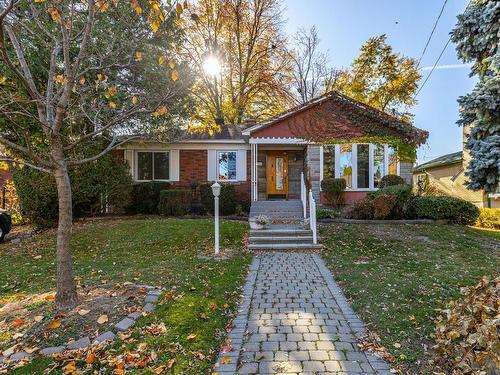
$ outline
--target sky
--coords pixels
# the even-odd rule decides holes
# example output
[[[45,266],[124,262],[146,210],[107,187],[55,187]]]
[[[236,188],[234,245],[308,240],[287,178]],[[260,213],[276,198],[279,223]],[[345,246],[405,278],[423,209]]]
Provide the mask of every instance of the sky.
[[[291,35],[300,27],[309,28],[316,24],[321,41],[320,46],[322,50],[329,52],[331,65],[340,68],[347,68],[358,55],[360,46],[371,36],[386,34],[388,43],[392,46],[394,51],[409,57],[419,58],[445,0],[285,0],[284,4],[285,8],[286,32]],[[470,68],[458,60],[454,44],[450,42],[433,73],[417,97],[418,103],[413,109],[415,126],[429,131],[430,135],[426,145],[419,148],[417,162],[419,164],[448,153],[462,150],[462,128],[455,125],[458,118],[458,97],[467,93],[473,88],[474,80],[468,76]],[[456,23],[456,18],[466,7],[468,0],[448,0],[438,24],[420,65],[423,69],[421,83],[429,72],[449,38],[449,33]]]

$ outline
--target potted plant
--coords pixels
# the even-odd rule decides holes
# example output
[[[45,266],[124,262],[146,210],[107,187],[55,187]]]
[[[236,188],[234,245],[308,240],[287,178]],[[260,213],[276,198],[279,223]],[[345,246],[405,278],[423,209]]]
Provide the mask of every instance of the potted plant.
[[[268,217],[265,215],[257,215],[259,216],[252,217],[249,222],[250,224],[251,229],[257,229],[257,230],[265,228],[269,223],[270,222]]]

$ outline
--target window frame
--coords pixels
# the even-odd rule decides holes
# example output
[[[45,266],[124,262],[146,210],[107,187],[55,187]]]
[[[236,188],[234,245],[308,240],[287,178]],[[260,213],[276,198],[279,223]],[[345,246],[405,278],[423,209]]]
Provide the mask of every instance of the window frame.
[[[373,191],[380,189],[374,186],[374,178],[373,174],[374,170],[374,153],[376,148],[376,144],[368,143],[352,143],[352,173],[353,179],[351,188],[347,188],[346,191],[362,192]],[[369,188],[358,188],[357,170],[358,162],[358,144],[362,144],[369,145]],[[335,178],[340,178],[340,144],[335,144],[335,150],[334,152]],[[390,146],[387,144],[379,144],[384,147],[384,172],[383,176],[387,175],[389,171],[389,150]],[[324,179],[323,173],[325,160],[324,159],[324,149],[321,145],[320,154],[320,181]],[[400,176],[400,161],[398,158],[397,165],[397,175]]]
[[[238,182],[238,150],[233,149],[229,150],[221,150],[217,149],[215,153],[216,173],[216,181],[219,182],[225,183],[230,182],[230,183],[234,182]],[[233,179],[220,179],[219,176],[220,176],[219,169],[220,165],[219,164],[219,154],[222,153],[229,153],[231,152],[235,153],[235,178]]]
[[[152,150],[146,149],[148,150],[135,150],[135,179],[136,182],[152,182],[156,181],[161,182],[172,182],[171,177],[172,173],[171,168],[171,154],[170,150]],[[154,164],[155,160],[154,153],[164,153],[168,154],[168,175],[169,173],[168,179],[155,179],[154,172]],[[143,180],[139,179],[139,160],[138,153],[149,153],[153,154],[152,157],[152,162],[151,166],[152,170],[152,179],[148,180]]]

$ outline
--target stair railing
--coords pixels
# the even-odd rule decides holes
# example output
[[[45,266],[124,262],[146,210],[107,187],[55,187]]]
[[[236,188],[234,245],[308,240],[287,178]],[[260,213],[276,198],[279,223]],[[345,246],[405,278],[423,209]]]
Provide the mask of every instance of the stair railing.
[[[316,215],[316,204],[313,195],[312,190],[310,190],[309,193],[309,218],[310,228],[312,232],[313,236],[313,244],[317,244],[317,236]]]
[[[305,173],[301,172],[301,192],[300,190],[302,204],[303,208],[303,215],[304,219],[307,218],[307,192],[305,184],[304,174]]]

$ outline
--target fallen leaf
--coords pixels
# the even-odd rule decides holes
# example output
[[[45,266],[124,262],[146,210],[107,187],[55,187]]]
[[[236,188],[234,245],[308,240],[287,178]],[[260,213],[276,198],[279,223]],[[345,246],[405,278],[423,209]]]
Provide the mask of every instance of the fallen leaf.
[[[74,361],[70,361],[64,368],[65,374],[71,374],[75,373],[76,369],[76,362]]]
[[[25,324],[25,320],[23,319],[16,319],[12,321],[12,325],[16,327],[18,327]]]
[[[83,316],[87,315],[90,311],[91,310],[82,309],[81,308],[78,312],[79,315]]]
[[[86,357],[85,362],[88,364],[92,364],[96,362],[97,358],[93,352],[89,352]]]
[[[97,323],[99,324],[103,324],[109,321],[109,319],[107,315],[104,314],[98,317],[100,318],[97,319]]]
[[[227,364],[231,363],[231,358],[226,356],[223,356],[221,360],[221,364]]]
[[[45,295],[45,300],[47,301],[51,301],[55,299],[55,296],[51,294],[46,296]]]
[[[189,340],[191,340],[195,339],[197,335],[195,334],[192,334],[188,335],[186,339]]]
[[[26,347],[22,349],[26,352],[26,353],[31,354],[40,349],[37,347]]]
[[[47,328],[52,329],[56,329],[60,327],[61,325],[61,320],[57,319],[54,320],[48,323]]]
[[[397,342],[393,344],[394,347],[398,349],[401,348],[401,344]]]
[[[168,362],[167,367],[169,369],[171,369],[176,362],[176,359],[174,358],[172,359]]]
[[[39,322],[43,320],[45,318],[43,317],[44,316],[38,315],[34,317],[35,322]]]
[[[227,353],[232,351],[233,349],[234,348],[230,345],[225,345],[227,346],[223,346],[222,351],[222,353]]]

